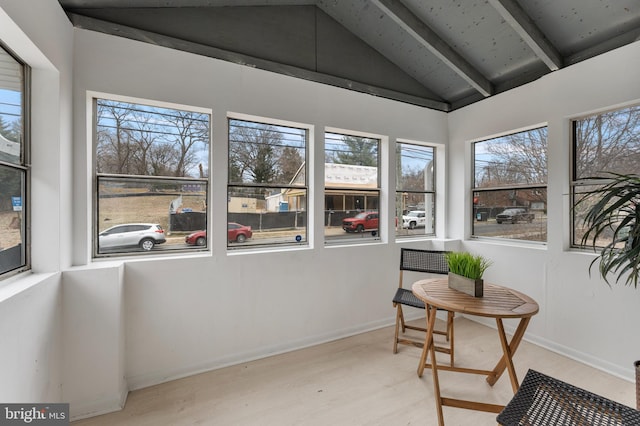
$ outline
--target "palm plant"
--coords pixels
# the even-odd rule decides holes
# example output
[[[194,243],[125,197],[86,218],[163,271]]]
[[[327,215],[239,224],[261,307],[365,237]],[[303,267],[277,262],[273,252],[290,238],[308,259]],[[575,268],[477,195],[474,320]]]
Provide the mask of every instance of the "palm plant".
[[[589,269],[590,274],[594,264],[599,260],[599,272],[606,283],[610,285],[607,276],[611,274],[617,275],[616,284],[627,273],[625,285],[633,284],[636,289],[640,272],[640,176],[633,174],[608,173],[607,177],[587,178],[595,182],[604,182],[595,189],[586,192],[584,197],[575,204],[583,204],[588,206],[583,220],[586,230],[581,240],[582,246],[591,246],[595,251],[600,250],[599,256],[591,262]],[[610,242],[603,247],[599,246],[598,242],[613,230],[613,236]]]

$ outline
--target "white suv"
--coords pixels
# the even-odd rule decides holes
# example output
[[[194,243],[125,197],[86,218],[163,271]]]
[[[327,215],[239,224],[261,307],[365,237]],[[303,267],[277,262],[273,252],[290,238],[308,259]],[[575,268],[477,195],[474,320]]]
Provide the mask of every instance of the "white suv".
[[[424,227],[426,223],[426,215],[425,211],[411,211],[401,217],[403,220],[402,227],[405,228],[413,229],[417,227]]]
[[[156,244],[161,244],[166,242],[165,234],[163,229],[159,224],[145,223],[132,223],[117,225],[109,228],[99,234],[99,250],[123,247],[139,247],[143,250],[148,251],[152,249]]]

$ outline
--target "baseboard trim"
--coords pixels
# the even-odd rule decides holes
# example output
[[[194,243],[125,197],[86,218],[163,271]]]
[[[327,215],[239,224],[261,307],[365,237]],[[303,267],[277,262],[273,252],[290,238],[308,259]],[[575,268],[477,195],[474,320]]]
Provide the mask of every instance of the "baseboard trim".
[[[329,333],[310,336],[280,344],[264,346],[251,351],[238,353],[210,360],[204,363],[191,365],[169,371],[165,371],[127,377],[130,390],[136,390],[210,371],[235,365],[314,346],[363,333],[394,325],[395,317],[390,317],[384,319],[338,330]]]
[[[105,398],[89,402],[70,402],[70,420],[73,421],[105,414],[122,410],[124,408],[129,391],[125,383],[118,393],[111,398]]]
[[[635,369],[632,363],[627,367],[623,367],[603,360],[586,353],[576,350],[553,341],[548,340],[527,331],[523,340],[548,350],[606,373],[626,381],[635,383]],[[483,320],[473,316],[464,316],[470,320],[476,322],[494,329],[496,329],[495,323],[488,320]],[[515,326],[510,326],[505,324],[505,331],[511,335],[515,332]]]

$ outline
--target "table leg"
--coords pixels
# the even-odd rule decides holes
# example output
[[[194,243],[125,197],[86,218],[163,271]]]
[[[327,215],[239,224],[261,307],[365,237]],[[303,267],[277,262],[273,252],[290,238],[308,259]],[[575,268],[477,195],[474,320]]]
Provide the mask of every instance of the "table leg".
[[[431,363],[432,376],[433,378],[434,394],[436,405],[436,409],[438,417],[438,426],[444,426],[443,412],[442,407],[442,401],[439,384],[438,371],[436,357],[435,347],[432,340],[430,347]],[[432,320],[435,321],[435,313]],[[434,313],[437,309],[433,309]]]
[[[444,423],[442,407],[442,400],[440,392],[436,354],[433,338],[433,334],[435,325],[437,309],[427,306],[427,332],[418,370],[418,376],[422,377],[426,362],[427,352],[431,358],[431,368],[433,381],[435,402],[436,402],[436,409],[438,417],[438,426],[444,426]]]
[[[531,318],[527,317],[521,319],[517,328],[509,344],[506,336],[502,320],[501,318],[497,318],[498,333],[500,338],[503,350],[503,355],[496,365],[491,374],[487,378],[486,380],[492,387],[501,376],[507,367],[511,381],[512,387],[515,393],[519,386],[512,358],[516,351],[525,333],[527,327]]]
[[[502,320],[498,318],[497,320],[497,324],[505,361],[514,394],[516,393],[519,387],[519,383],[517,377],[513,363],[513,354],[510,347],[505,333],[504,326]]]
[[[435,324],[435,319],[436,309],[426,306],[426,330],[427,330],[419,365],[417,371],[418,377],[422,377],[426,362],[430,346],[434,345],[433,344],[433,335]]]

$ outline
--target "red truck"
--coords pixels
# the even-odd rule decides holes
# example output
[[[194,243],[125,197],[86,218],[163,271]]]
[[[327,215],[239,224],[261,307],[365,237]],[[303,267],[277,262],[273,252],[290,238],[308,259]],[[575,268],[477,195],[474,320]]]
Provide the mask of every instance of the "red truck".
[[[367,212],[362,212],[358,214],[354,217],[344,219],[342,225],[343,230],[347,232],[363,232],[366,230],[378,230],[379,215],[377,211],[369,211]]]

